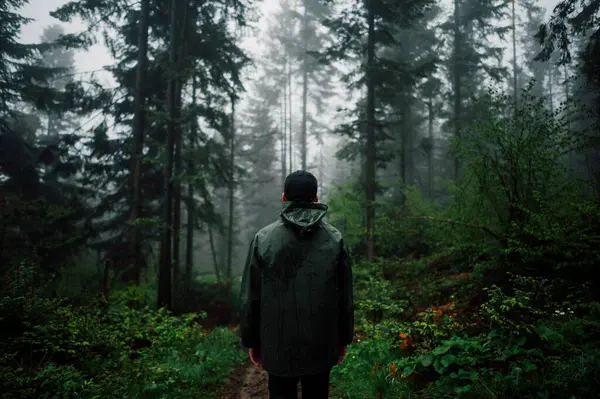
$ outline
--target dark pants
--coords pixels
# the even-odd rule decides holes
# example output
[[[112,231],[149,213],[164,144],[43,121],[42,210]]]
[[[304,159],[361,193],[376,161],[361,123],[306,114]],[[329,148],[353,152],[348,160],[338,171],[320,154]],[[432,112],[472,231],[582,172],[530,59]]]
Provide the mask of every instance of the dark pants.
[[[269,399],[297,399],[298,394],[297,391],[299,380],[302,387],[302,399],[328,399],[330,370],[326,372],[319,374],[290,377],[278,376],[269,374],[268,384],[269,392]]]

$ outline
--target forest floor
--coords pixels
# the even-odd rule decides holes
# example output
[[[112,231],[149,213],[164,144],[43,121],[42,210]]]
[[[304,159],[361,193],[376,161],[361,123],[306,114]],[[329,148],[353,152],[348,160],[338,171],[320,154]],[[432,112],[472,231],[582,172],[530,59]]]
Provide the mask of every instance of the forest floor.
[[[267,371],[254,365],[249,361],[245,364],[235,367],[232,372],[225,385],[217,397],[220,399],[268,399],[268,375]],[[221,309],[215,309],[207,312],[208,317],[200,322],[201,326],[208,331],[212,330],[220,324],[218,321],[221,317]],[[238,325],[230,325],[226,327],[237,334],[239,327]],[[301,399],[301,387],[299,383],[298,392],[298,398]],[[330,388],[330,398],[334,397]]]
[[[219,398],[224,399],[268,399],[268,374],[264,369],[257,367],[252,364],[246,364],[235,369],[226,384]]]
[[[255,366],[248,361],[247,363],[234,368],[225,385],[218,396],[219,399],[268,399],[268,373],[263,369]],[[208,332],[218,326],[219,310],[207,311],[207,318],[199,322]],[[229,325],[228,328],[236,334],[239,329],[239,325]]]
[[[268,399],[268,375],[265,370],[250,363],[242,366],[235,369],[226,384],[218,399]],[[301,387],[299,384],[298,393],[298,399],[302,398],[301,393]],[[329,397],[334,398],[332,386],[330,392]]]

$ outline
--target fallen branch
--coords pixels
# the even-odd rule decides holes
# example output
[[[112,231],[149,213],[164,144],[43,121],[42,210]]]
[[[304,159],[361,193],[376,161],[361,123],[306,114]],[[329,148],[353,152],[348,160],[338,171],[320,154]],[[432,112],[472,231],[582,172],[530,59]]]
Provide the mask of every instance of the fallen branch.
[[[414,217],[407,217],[410,219],[424,219],[438,222],[442,222],[460,226],[479,229],[485,232],[496,239],[501,240],[498,234],[494,232],[486,226],[477,225],[456,221],[448,219],[442,219],[429,216],[416,216]]]

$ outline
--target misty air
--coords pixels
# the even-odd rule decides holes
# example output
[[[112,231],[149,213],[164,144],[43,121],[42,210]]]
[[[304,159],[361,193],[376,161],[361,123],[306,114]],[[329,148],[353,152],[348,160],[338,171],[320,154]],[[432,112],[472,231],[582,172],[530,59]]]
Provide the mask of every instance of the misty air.
[[[600,385],[600,103],[600,0],[0,0],[0,399],[211,399],[591,399]]]

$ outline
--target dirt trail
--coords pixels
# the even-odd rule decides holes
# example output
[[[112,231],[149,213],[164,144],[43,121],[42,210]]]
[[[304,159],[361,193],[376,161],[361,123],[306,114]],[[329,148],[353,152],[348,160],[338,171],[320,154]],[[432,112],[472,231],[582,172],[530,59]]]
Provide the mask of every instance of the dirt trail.
[[[251,364],[247,364],[234,370],[227,383],[219,399],[268,399],[268,375],[266,371]],[[301,387],[299,384],[298,391],[298,399],[302,399],[301,392]],[[330,386],[329,398],[334,398],[333,391]]]
[[[254,365],[249,362],[247,364],[236,367],[228,379],[223,389],[217,398],[221,399],[269,399],[268,390],[268,374],[265,370]],[[211,323],[211,320],[204,320],[199,323],[209,331],[217,326],[218,323]],[[227,326],[236,336],[239,332],[239,325]],[[299,383],[298,392],[298,399],[302,399],[301,392],[301,387]],[[334,398],[332,389],[330,388],[329,398]]]
[[[249,364],[235,369],[226,384],[220,399],[268,399],[268,376],[266,371],[251,364]]]

